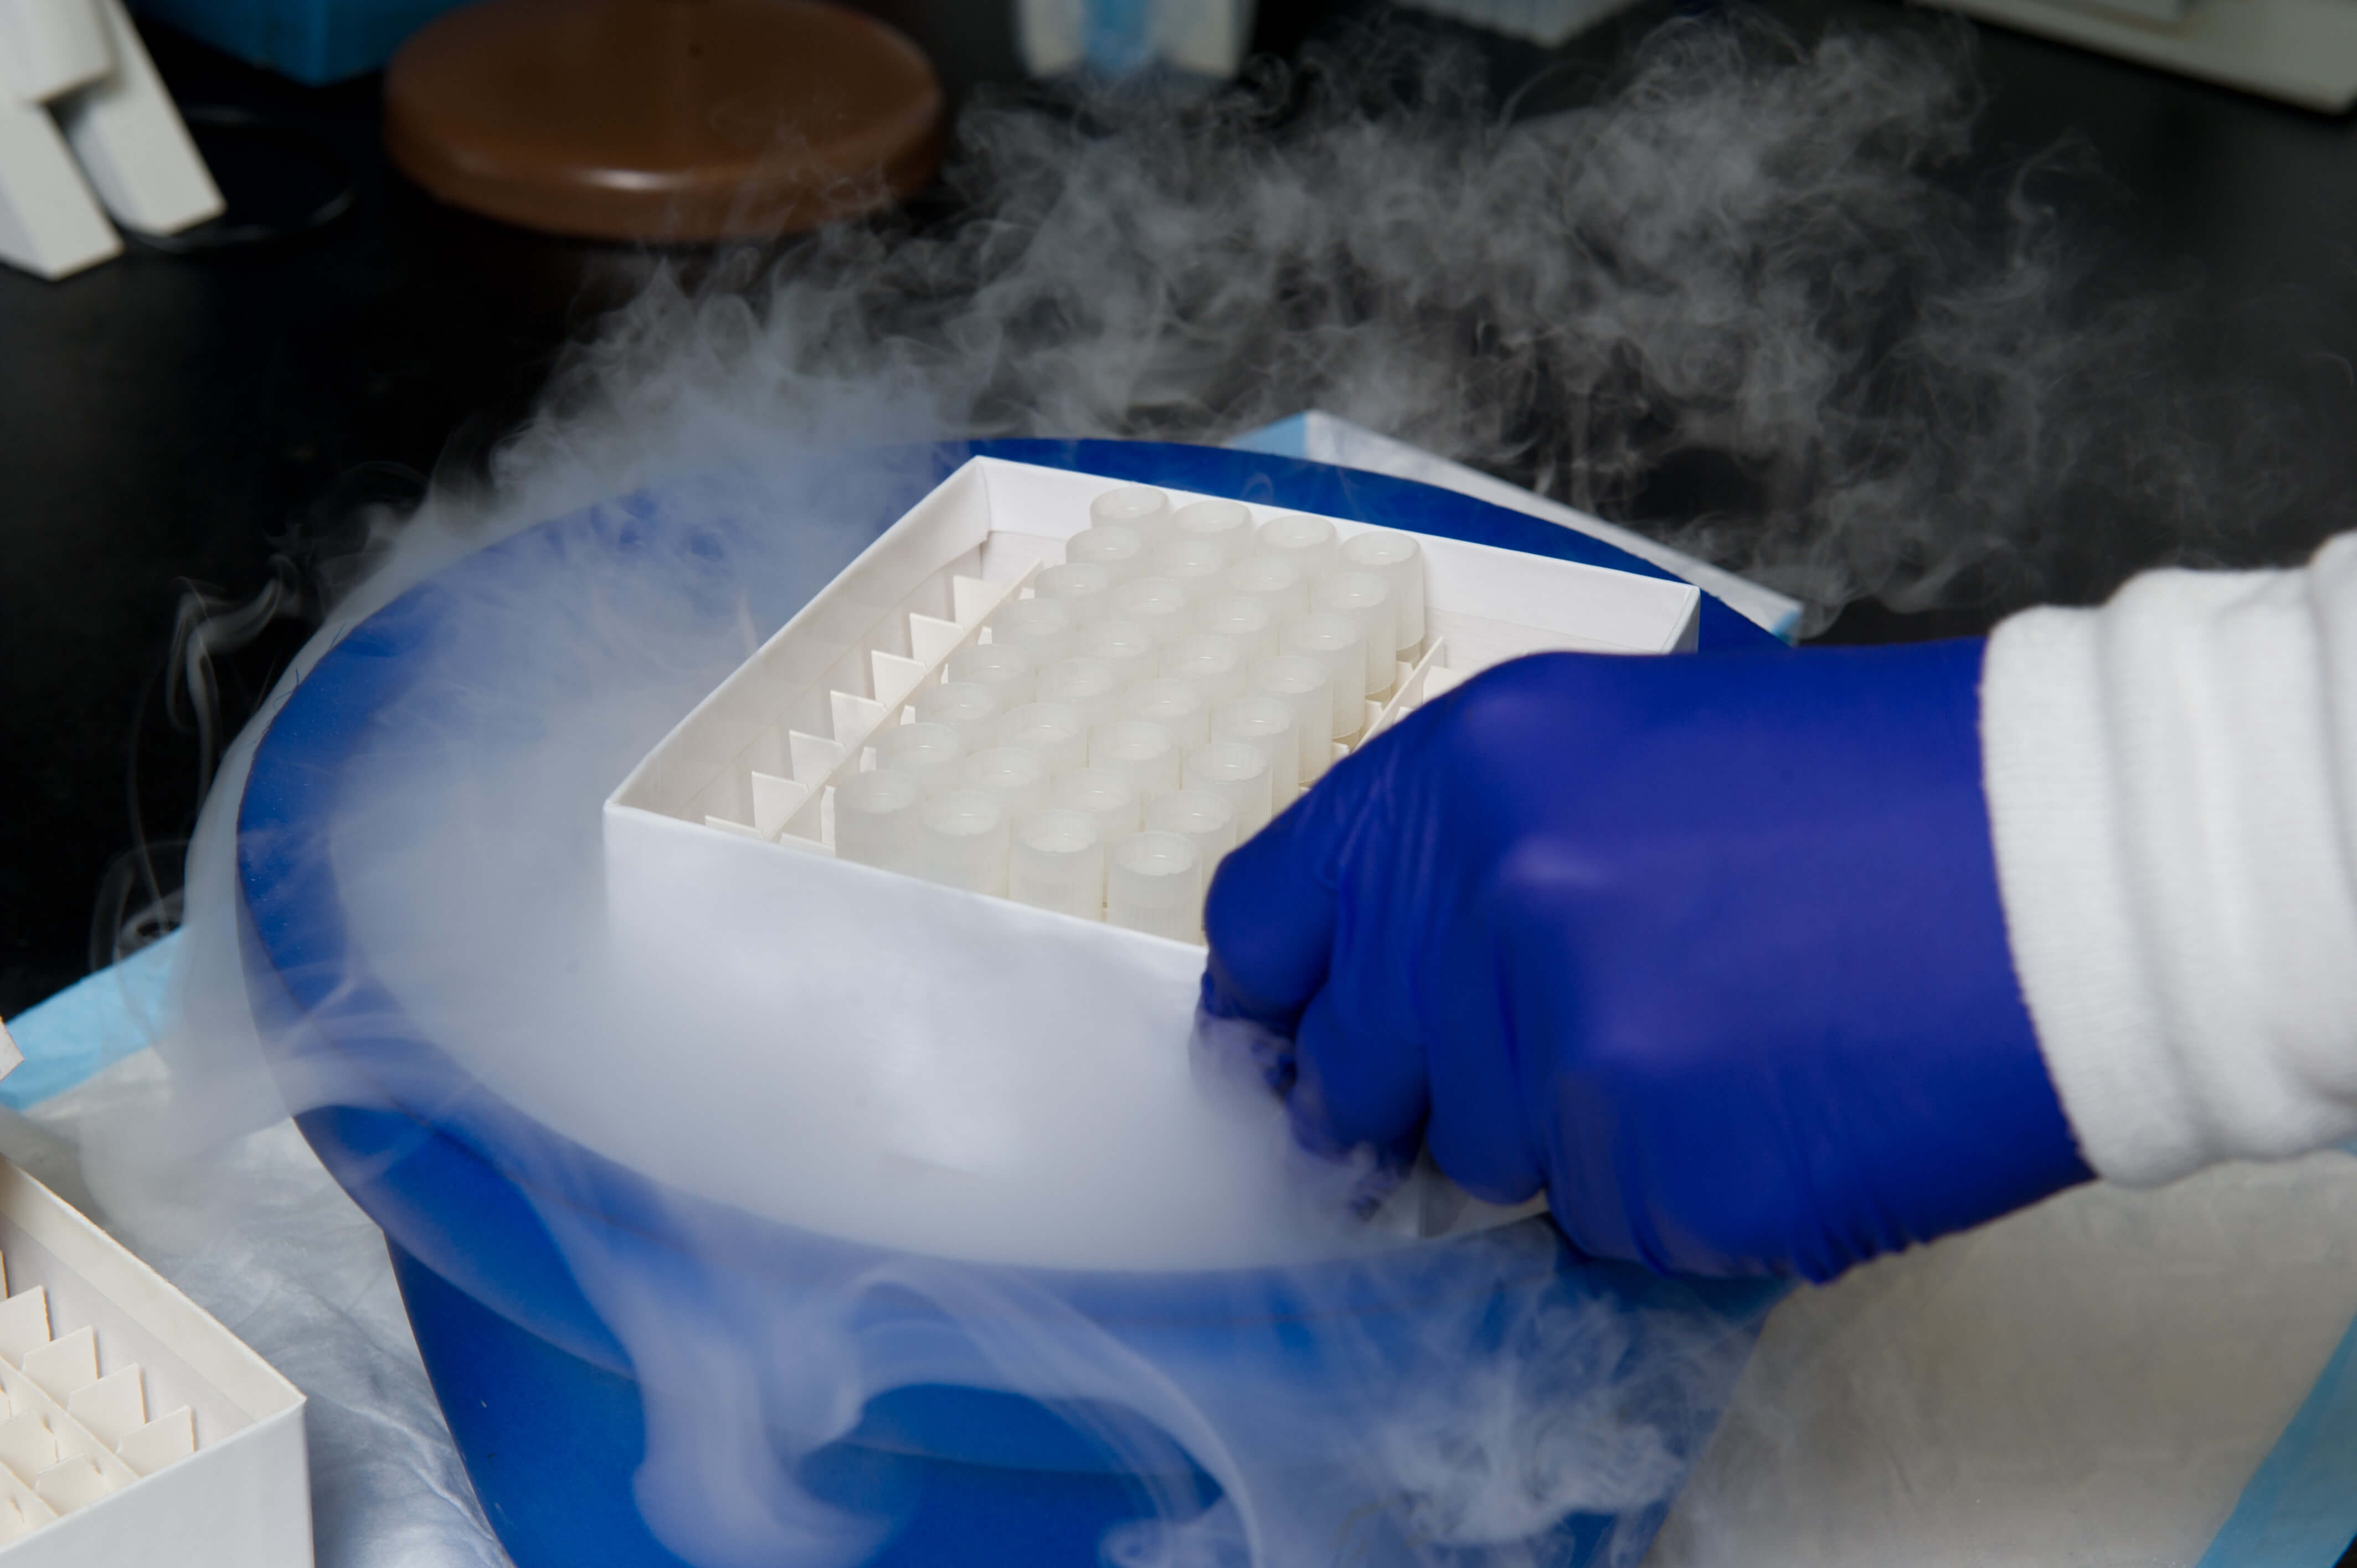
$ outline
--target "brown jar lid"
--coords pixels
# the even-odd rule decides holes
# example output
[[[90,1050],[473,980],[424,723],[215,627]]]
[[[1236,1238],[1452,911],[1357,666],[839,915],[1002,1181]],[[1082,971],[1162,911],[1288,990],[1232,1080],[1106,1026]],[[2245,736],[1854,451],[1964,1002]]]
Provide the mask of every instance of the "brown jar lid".
[[[521,226],[591,238],[688,242],[777,234],[882,208],[910,195],[932,176],[941,155],[943,96],[932,67],[907,38],[872,17],[813,0],[480,0],[436,20],[405,44],[386,70],[384,142],[393,165],[439,199]]]

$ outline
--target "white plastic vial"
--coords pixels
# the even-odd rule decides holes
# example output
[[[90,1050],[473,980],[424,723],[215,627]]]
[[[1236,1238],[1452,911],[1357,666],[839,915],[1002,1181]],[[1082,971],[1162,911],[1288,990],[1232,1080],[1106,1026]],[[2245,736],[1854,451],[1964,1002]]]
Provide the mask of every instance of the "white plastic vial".
[[[878,769],[902,772],[915,779],[924,798],[930,799],[955,787],[966,749],[958,732],[952,726],[930,721],[880,727],[872,740]]]
[[[974,645],[953,653],[947,665],[947,684],[969,683],[987,689],[1002,712],[1033,700],[1036,685],[1036,665],[1031,655],[1022,648],[1004,642]]]
[[[907,873],[914,869],[920,840],[920,811],[926,797],[920,780],[909,771],[881,768],[846,775],[834,790],[834,848],[840,859],[888,870]]]
[[[993,646],[1016,649],[1027,654],[1034,670],[1071,654],[1080,623],[1071,607],[1056,600],[1035,598],[1006,601],[993,615],[987,623]]]
[[[911,701],[917,722],[944,725],[956,734],[962,747],[967,752],[982,749],[994,743],[996,725],[1003,709],[992,688],[973,682],[952,682],[920,687]]]
[[[1088,722],[1080,709],[1065,703],[1041,701],[1020,706],[1002,717],[997,737],[1001,746],[1023,748],[1038,756],[1049,777],[1086,766]]]
[[[982,791],[998,800],[1009,822],[1046,806],[1050,772],[1040,755],[1025,747],[1000,745],[974,753],[965,759],[961,770],[961,789]]]
[[[1080,656],[1101,661],[1113,670],[1118,685],[1124,688],[1139,681],[1156,677],[1159,667],[1159,645],[1151,629],[1127,618],[1110,618],[1089,628],[1080,642]]]
[[[1004,897],[1006,891],[1008,862],[1008,815],[998,799],[987,792],[958,788],[926,801],[920,811],[920,843],[916,869],[928,880],[974,892]]]
[[[1278,625],[1308,612],[1308,578],[1300,564],[1280,555],[1262,554],[1246,559],[1231,567],[1223,585],[1229,593],[1253,598],[1265,605]]]
[[[1113,722],[1119,716],[1119,694],[1125,684],[1112,664],[1102,659],[1084,657],[1060,660],[1040,671],[1035,693],[1041,703],[1070,707],[1078,713],[1086,726]],[[1151,651],[1152,642],[1140,634],[1139,640]],[[1085,756],[1085,733],[1082,749]]]
[[[1260,525],[1256,534],[1259,552],[1294,563],[1307,578],[1313,581],[1334,570],[1339,561],[1339,535],[1331,522],[1311,515],[1296,513],[1275,517]]]
[[[1085,626],[1103,618],[1109,609],[1111,593],[1116,580],[1111,568],[1102,564],[1070,562],[1043,569],[1032,579],[1036,601],[1062,606],[1070,614],[1075,627]]]
[[[1090,744],[1091,768],[1114,768],[1128,777],[1142,800],[1178,786],[1182,751],[1177,740],[1164,725],[1142,719],[1127,719],[1092,730]]]
[[[1280,813],[1299,793],[1301,736],[1291,707],[1279,698],[1253,694],[1231,703],[1214,712],[1212,732],[1213,739],[1236,741],[1254,746],[1270,763],[1272,814]]]
[[[1237,557],[1232,546],[1220,539],[1198,536],[1168,539],[1153,554],[1153,575],[1188,585],[1194,590],[1209,594]]]
[[[1269,761],[1260,749],[1244,742],[1222,740],[1198,746],[1188,754],[1182,776],[1182,789],[1210,792],[1226,800],[1236,815],[1239,841],[1249,837],[1271,820],[1273,797]]]
[[[1204,876],[1200,855],[1189,839],[1174,832],[1147,831],[1135,834],[1114,844],[1107,856],[1107,921],[1130,929],[1189,943],[1200,940]]]
[[[1346,568],[1379,573],[1391,586],[1397,620],[1395,633],[1397,651],[1404,655],[1419,648],[1426,637],[1425,566],[1419,541],[1412,534],[1390,531],[1372,531],[1355,535],[1342,543],[1341,559]]]
[[[1203,744],[1208,740],[1211,705],[1200,690],[1188,681],[1160,677],[1132,686],[1121,700],[1124,718],[1150,721],[1167,728],[1182,750]]]
[[[1396,650],[1395,609],[1389,583],[1379,574],[1356,570],[1340,570],[1317,585],[1312,602],[1320,612],[1343,615],[1357,624],[1365,641],[1366,695],[1380,700],[1389,695],[1396,681]]]
[[[1318,780],[1330,765],[1333,725],[1333,684],[1323,664],[1298,655],[1282,654],[1254,668],[1250,682],[1253,693],[1284,702],[1293,713],[1300,743],[1300,783],[1305,787]]]
[[[1113,615],[1146,630],[1158,646],[1194,630],[1192,597],[1186,586],[1176,580],[1150,575],[1124,584],[1114,591]]]
[[[1357,735],[1365,724],[1366,641],[1356,622],[1344,616],[1314,612],[1287,627],[1281,642],[1286,651],[1316,660],[1325,668],[1333,684],[1332,739],[1347,740]]]
[[[1118,525],[1101,525],[1084,529],[1066,542],[1066,564],[1101,565],[1118,582],[1128,580],[1146,574],[1148,558],[1146,536],[1137,529]]]
[[[1276,652],[1277,619],[1265,602],[1243,595],[1228,594],[1206,603],[1200,607],[1198,623],[1202,632],[1231,639],[1242,648],[1248,664],[1256,662]]]
[[[1210,706],[1217,707],[1243,694],[1249,661],[1243,643],[1217,633],[1200,632],[1173,641],[1163,648],[1161,665],[1163,677],[1187,682]]]
[[[1149,542],[1159,538],[1166,531],[1171,509],[1167,494],[1156,488],[1140,485],[1125,485],[1099,493],[1090,503],[1091,526],[1116,525],[1130,528]]]
[[[1147,830],[1179,833],[1194,843],[1205,868],[1215,868],[1221,859],[1240,843],[1235,813],[1226,800],[1217,794],[1200,789],[1184,788],[1158,796],[1146,807],[1144,824]]]
[[[1017,820],[1011,833],[1008,895],[1015,901],[1092,920],[1103,919],[1105,871],[1104,840],[1096,820],[1084,811],[1051,808],[1031,812]]]
[[[1116,768],[1091,767],[1059,776],[1051,781],[1049,791],[1050,809],[1066,809],[1082,811],[1097,822],[1102,839],[1108,844],[1136,832],[1141,824],[1140,797],[1131,776]]]
[[[1176,538],[1198,537],[1220,540],[1229,544],[1232,555],[1240,556],[1249,549],[1253,526],[1250,510],[1242,503],[1223,499],[1205,499],[1177,508],[1170,516],[1169,533]]]

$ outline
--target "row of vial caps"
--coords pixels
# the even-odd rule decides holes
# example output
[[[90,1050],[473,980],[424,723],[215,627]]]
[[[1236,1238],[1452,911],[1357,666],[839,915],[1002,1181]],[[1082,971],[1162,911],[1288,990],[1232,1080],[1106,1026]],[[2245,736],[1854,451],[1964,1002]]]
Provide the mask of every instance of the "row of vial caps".
[[[1424,559],[1414,535],[1373,531],[1341,540],[1329,521],[1295,513],[1255,525],[1243,505],[1212,499],[1176,507],[1156,488],[1124,485],[1093,498],[1089,526],[1068,540],[1065,563],[1038,572],[1028,596],[1005,602],[985,625],[984,639],[952,656],[941,680],[912,693],[904,722],[874,735],[871,769],[847,775],[833,791],[833,843],[839,857],[1183,940],[1200,940],[1202,898],[1215,864],[1315,780],[1413,662],[1426,638]]]

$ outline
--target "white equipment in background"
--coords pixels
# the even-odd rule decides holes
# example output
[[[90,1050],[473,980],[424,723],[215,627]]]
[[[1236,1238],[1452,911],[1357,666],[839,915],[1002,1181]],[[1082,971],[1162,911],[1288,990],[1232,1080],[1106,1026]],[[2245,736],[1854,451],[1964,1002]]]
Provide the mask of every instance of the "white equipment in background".
[[[123,248],[115,225],[139,232],[174,233],[221,214],[222,200],[120,0],[0,0],[0,260],[53,281],[118,255]]]
[[[1215,78],[1233,77],[1250,44],[1256,0],[1016,0],[1017,44],[1027,70],[1035,77],[1055,76],[1085,66],[1106,76],[1124,76],[1158,63],[1183,72]]]
[[[1395,0],[1400,5],[1551,48],[1557,47],[1574,36],[1627,8],[1634,0]]]
[[[2129,60],[2328,113],[2346,113],[2357,101],[2357,0],[1929,0],[1934,5]]]

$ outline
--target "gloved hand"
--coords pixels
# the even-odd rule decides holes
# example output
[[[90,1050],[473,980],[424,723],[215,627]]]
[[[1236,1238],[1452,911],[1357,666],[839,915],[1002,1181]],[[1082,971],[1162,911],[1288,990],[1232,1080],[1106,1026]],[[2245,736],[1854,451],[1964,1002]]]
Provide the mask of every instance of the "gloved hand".
[[[1276,1069],[1297,1135],[1314,1149],[1412,1152],[1419,1133],[1439,1167],[1476,1197],[1510,1204],[1544,1189],[1566,1237],[1585,1253],[1698,1273],[1795,1273],[1822,1282],[1865,1258],[1986,1219],[2089,1177],[2046,1071],[2009,959],[1982,787],[1977,694],[1983,644],[1972,641],[1900,648],[1687,657],[1534,656],[1484,672],[1375,739],[1222,864],[1209,895],[1205,1008],[1292,1036]]]

